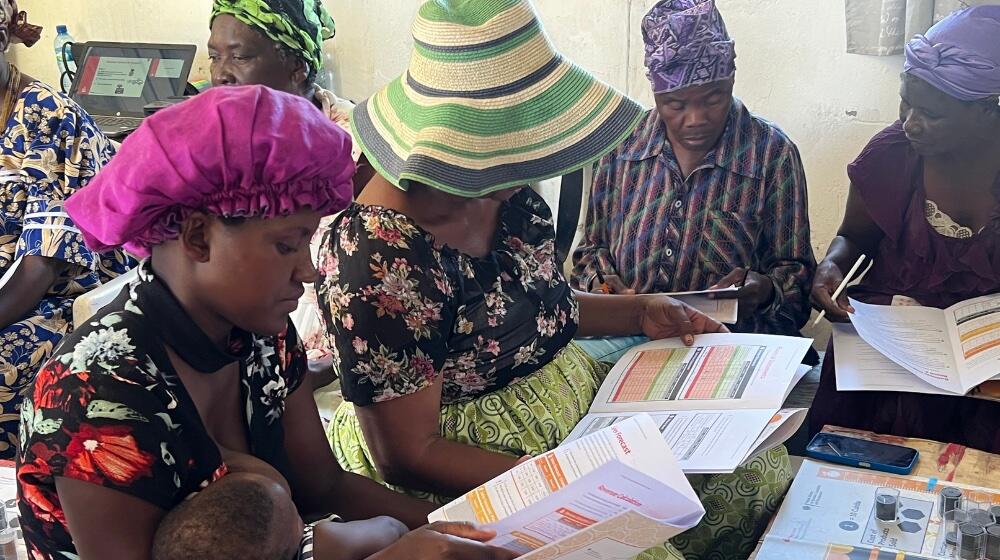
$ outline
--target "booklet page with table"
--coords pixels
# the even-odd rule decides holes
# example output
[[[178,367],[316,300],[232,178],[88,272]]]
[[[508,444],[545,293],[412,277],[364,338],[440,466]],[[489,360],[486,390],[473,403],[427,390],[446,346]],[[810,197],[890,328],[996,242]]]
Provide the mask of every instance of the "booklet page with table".
[[[708,334],[696,337],[694,346],[686,347],[677,339],[650,342],[631,349],[615,365],[604,381],[589,412],[566,440],[571,441],[640,413],[649,413],[686,473],[731,473],[753,456],[785,441],[795,432],[804,420],[806,409],[781,409],[793,387],[810,369],[800,363],[810,346],[811,339],[753,334]]]
[[[572,559],[613,560],[632,557],[696,525],[705,513],[699,500],[658,431],[655,423],[647,415],[638,415],[626,421],[589,435],[518,466],[435,511],[428,517],[429,521],[458,521],[479,523],[497,531],[497,536],[489,543],[521,553],[524,560]]]
[[[963,301],[943,310],[931,307],[874,305],[849,300],[855,311],[851,316],[852,323],[860,337],[868,344],[927,384],[946,394],[962,396],[975,387],[996,376],[1000,368],[1000,295],[990,295]]]
[[[837,390],[842,391],[886,391],[946,395],[954,395],[951,392],[937,388],[887,357],[859,336],[854,326],[848,323],[834,323],[832,326]],[[986,392],[975,391],[968,396],[989,400],[998,400]],[[1000,384],[1000,374],[979,387],[986,388],[988,383]]]

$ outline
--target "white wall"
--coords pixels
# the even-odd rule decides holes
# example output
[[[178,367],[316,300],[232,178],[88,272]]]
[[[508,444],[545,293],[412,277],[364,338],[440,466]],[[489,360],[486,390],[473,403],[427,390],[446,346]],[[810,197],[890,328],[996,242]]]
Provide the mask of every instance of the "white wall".
[[[19,8],[28,12],[30,22],[44,26],[42,39],[29,50],[22,45],[14,45],[11,49],[14,59],[22,71],[52,84],[57,83],[58,75],[53,47],[56,25],[68,24],[70,34],[78,41],[96,40],[146,42],[188,43],[199,45],[198,63],[192,71],[196,75],[206,74],[207,60],[204,47],[209,36],[208,23],[211,2],[206,0],[19,0]]]

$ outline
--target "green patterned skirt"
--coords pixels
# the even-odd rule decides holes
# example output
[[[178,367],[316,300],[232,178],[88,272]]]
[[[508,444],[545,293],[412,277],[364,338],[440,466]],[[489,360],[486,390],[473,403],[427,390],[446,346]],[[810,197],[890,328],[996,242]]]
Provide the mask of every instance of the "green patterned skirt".
[[[518,457],[526,454],[539,455],[558,446],[587,412],[608,367],[595,361],[572,343],[550,363],[531,376],[472,401],[442,406],[440,422],[441,433],[447,439]],[[748,557],[788,488],[792,473],[786,449],[779,447],[756,457],[731,475],[689,475],[688,479],[701,499],[707,513],[701,523],[671,540],[638,556],[638,560],[694,559],[698,560],[735,559]],[[352,404],[345,402],[338,408],[328,429],[328,435],[338,461],[344,469],[385,483],[377,472]],[[451,498],[398,488],[393,489],[442,504]]]

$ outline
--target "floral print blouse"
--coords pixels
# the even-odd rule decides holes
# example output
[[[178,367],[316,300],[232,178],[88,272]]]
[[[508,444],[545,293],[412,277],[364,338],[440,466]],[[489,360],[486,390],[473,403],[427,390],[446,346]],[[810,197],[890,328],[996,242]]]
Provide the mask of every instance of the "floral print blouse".
[[[261,338],[242,331],[234,331],[228,349],[220,349],[197,327],[164,284],[155,278],[147,261],[142,264],[138,279],[98,316],[68,336],[38,374],[31,395],[23,402],[17,476],[20,519],[31,559],[77,558],[55,485],[56,476],[85,481],[129,494],[168,510],[227,473],[216,444],[206,431],[194,404],[174,370],[167,353],[167,346],[194,369],[209,374],[237,360],[241,365],[241,392],[246,402],[248,434],[252,453],[287,474],[282,420],[285,398],[303,382],[307,361],[292,326],[283,337]]]
[[[340,215],[326,232],[319,259],[318,295],[321,312],[340,373],[344,398],[361,407],[412,394],[442,378],[442,404],[465,402],[501,388],[549,363],[573,338],[578,324],[578,306],[555,260],[555,237],[552,216],[542,197],[525,188],[502,206],[493,250],[484,257],[473,257],[436,242],[433,236],[402,213],[381,207],[355,204]]]

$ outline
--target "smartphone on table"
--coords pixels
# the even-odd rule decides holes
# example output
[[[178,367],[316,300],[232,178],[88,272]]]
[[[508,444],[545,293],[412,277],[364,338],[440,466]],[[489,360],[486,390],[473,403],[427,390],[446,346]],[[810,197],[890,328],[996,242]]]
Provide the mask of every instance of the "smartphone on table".
[[[920,453],[915,449],[896,445],[870,441],[831,433],[819,432],[806,447],[806,455],[812,458],[845,465],[904,475],[908,474],[914,469]]]

